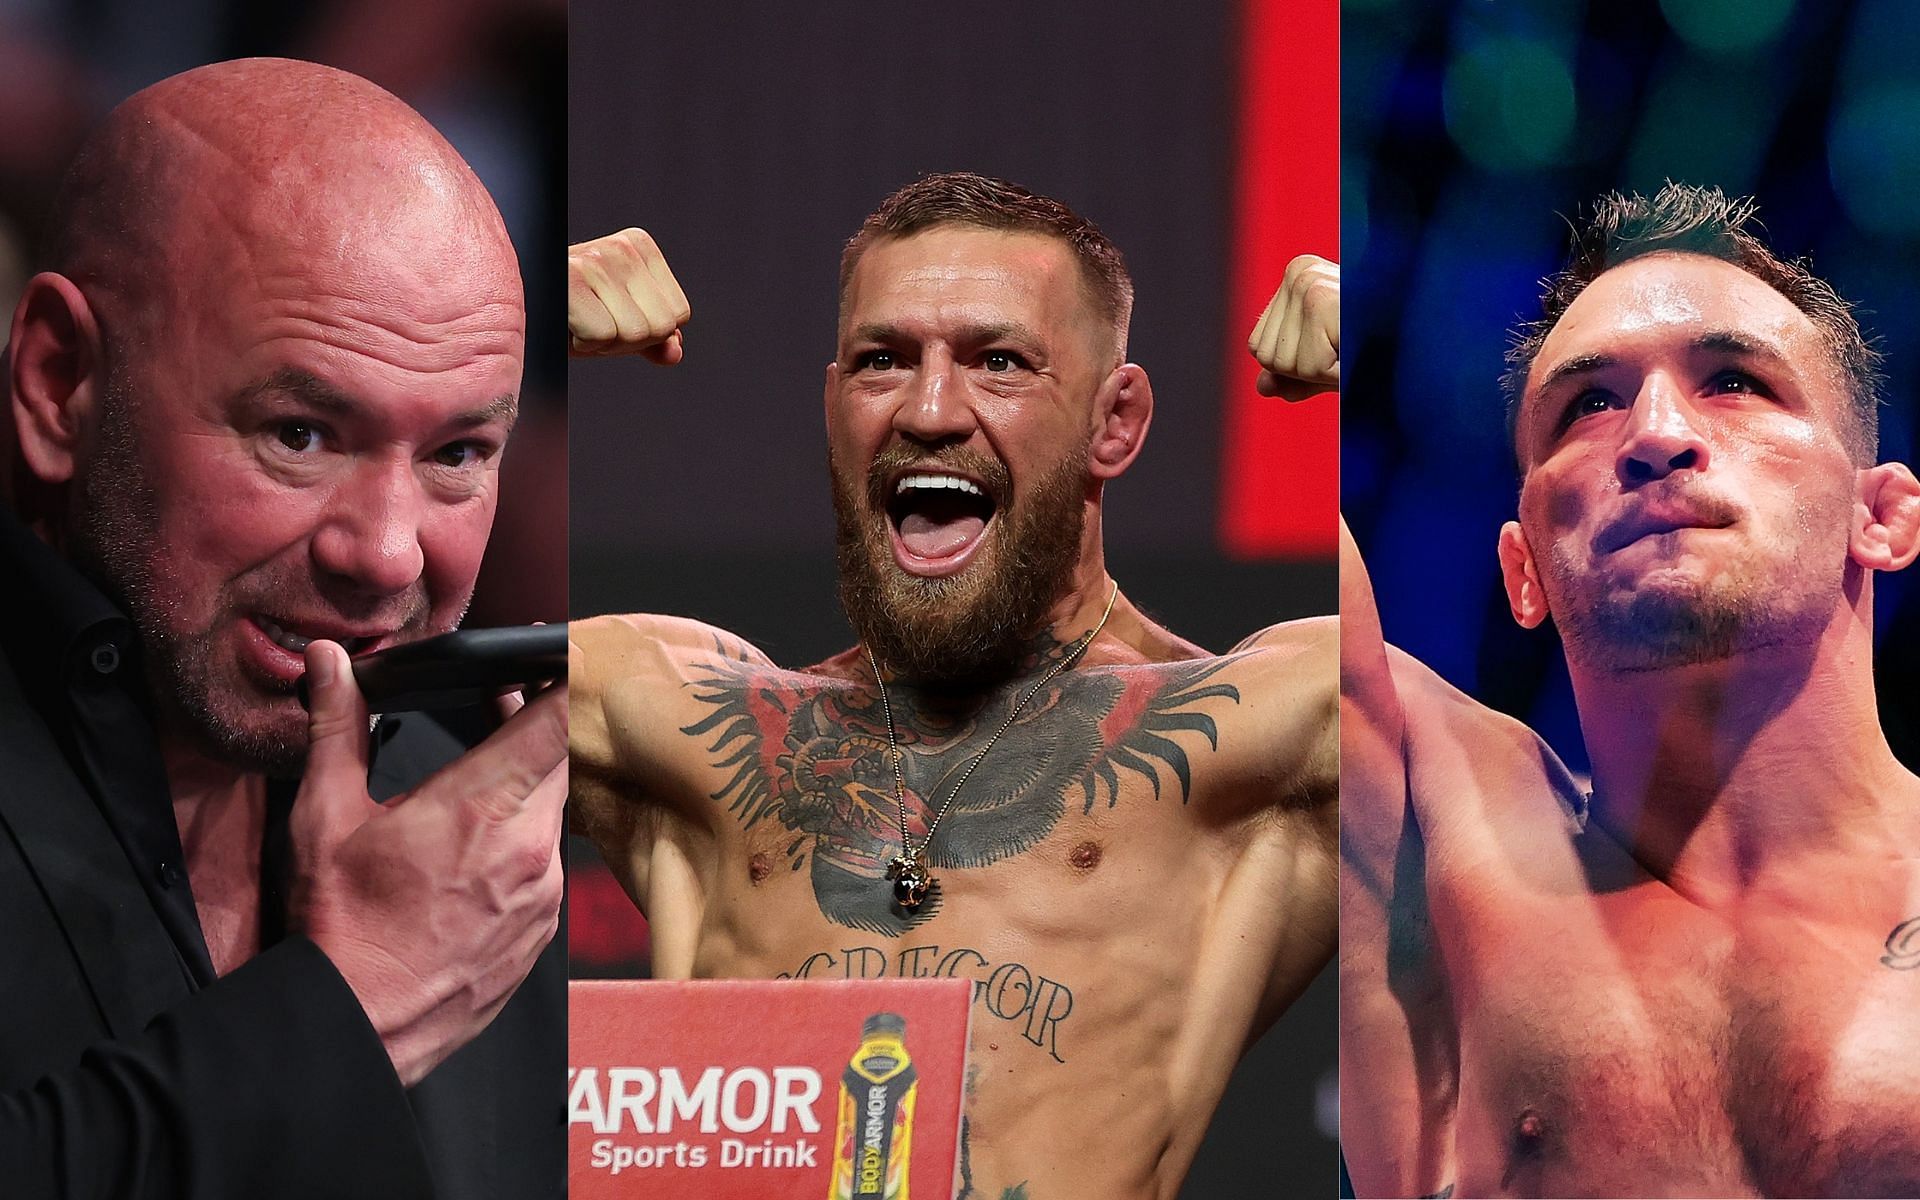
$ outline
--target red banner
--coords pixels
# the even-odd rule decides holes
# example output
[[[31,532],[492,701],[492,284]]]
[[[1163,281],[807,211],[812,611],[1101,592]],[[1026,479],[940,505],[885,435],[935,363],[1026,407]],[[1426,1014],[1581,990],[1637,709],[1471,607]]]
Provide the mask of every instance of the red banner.
[[[1277,289],[1288,261],[1303,252],[1339,259],[1339,18],[1334,0],[1243,0],[1239,55],[1239,118],[1230,277],[1221,527],[1222,546],[1236,558],[1334,556],[1339,472],[1338,408],[1331,395],[1292,405],[1256,394],[1257,367],[1247,352],[1246,337]]]

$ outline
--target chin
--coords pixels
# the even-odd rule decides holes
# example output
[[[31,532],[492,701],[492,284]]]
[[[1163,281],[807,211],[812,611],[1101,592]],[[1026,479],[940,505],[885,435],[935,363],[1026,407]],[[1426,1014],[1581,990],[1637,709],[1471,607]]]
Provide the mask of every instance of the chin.
[[[228,766],[282,778],[298,778],[304,770],[310,736],[307,712],[292,691],[255,680],[233,663],[221,671],[204,662],[172,663],[172,670],[157,670],[152,683],[162,691],[163,701],[202,753]]]
[[[1723,580],[1705,583],[1663,572],[1661,577],[1645,579],[1633,590],[1615,592],[1583,610],[1578,608],[1559,624],[1570,659],[1609,671],[1625,673],[1662,670],[1725,661],[1762,650],[1817,643],[1829,614],[1814,595]]]

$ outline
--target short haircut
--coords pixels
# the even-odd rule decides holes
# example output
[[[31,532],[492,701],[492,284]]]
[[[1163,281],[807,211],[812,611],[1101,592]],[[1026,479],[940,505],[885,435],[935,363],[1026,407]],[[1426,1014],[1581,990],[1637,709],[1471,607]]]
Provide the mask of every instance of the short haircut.
[[[1574,220],[1572,248],[1566,268],[1542,281],[1542,317],[1516,328],[1501,385],[1506,401],[1509,436],[1517,443],[1517,423],[1529,372],[1548,334],[1579,294],[1603,272],[1638,257],[1658,252],[1697,254],[1730,263],[1772,287],[1809,318],[1824,335],[1849,392],[1854,419],[1846,439],[1857,463],[1871,465],[1877,454],[1882,355],[1864,338],[1851,304],[1809,270],[1807,260],[1781,260],[1755,232],[1757,203],[1750,197],[1731,199],[1718,188],[1668,182],[1652,197],[1614,192],[1600,197],[1586,221]]]
[[[1116,357],[1124,357],[1133,298],[1132,282],[1120,252],[1098,227],[1057,200],[1035,194],[1016,184],[967,171],[927,175],[895,191],[867,218],[842,251],[838,294],[843,318],[852,275],[863,252],[877,240],[899,239],[939,227],[959,226],[998,231],[1033,233],[1058,238],[1070,247],[1080,267],[1083,287],[1094,310],[1113,327]]]

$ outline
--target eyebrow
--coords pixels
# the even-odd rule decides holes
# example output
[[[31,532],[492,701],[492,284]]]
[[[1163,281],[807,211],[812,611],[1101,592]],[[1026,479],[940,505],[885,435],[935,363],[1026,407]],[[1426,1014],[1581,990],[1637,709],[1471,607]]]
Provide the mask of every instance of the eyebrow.
[[[1715,330],[1699,334],[1688,342],[1686,349],[1688,353],[1711,352],[1784,363],[1787,359],[1774,345],[1741,332],[1730,330]],[[1544,393],[1562,384],[1569,378],[1578,378],[1618,366],[1621,360],[1617,356],[1602,353],[1575,356],[1560,363],[1547,372],[1536,391]]]
[[[242,389],[237,398],[246,401],[272,394],[284,395],[319,413],[339,419],[361,415],[370,406],[303,369],[283,367],[261,380]],[[479,407],[461,412],[448,419],[444,424],[454,429],[472,429],[504,421],[509,434],[517,421],[519,402],[516,394],[505,393]]]
[[[971,345],[1010,340],[1033,346],[1039,345],[1041,340],[1031,328],[1019,322],[998,322],[962,325],[953,340],[960,344]],[[911,339],[900,326],[886,323],[867,323],[850,330],[850,341],[886,344]]]

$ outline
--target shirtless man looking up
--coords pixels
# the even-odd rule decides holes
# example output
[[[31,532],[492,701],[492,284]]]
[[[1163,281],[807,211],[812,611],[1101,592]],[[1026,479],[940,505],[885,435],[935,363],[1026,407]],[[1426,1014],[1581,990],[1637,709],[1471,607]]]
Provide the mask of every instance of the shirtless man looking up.
[[[669,977],[955,976],[979,981],[962,1194],[977,1197],[1172,1197],[1235,1061],[1330,958],[1334,931],[1335,657],[1330,620],[1271,627],[1218,657],[1156,625],[1126,600],[1103,569],[1101,489],[1138,455],[1153,405],[1146,372],[1123,359],[1131,289],[1118,255],[1098,230],[1057,203],[978,175],[920,180],[884,202],[844,256],[837,358],[826,370],[825,403],[844,604],[862,644],[804,670],[783,670],[737,637],[690,620],[641,614],[574,622],[573,821],[592,837],[650,920],[656,973]],[[687,304],[651,241],[636,232],[574,248],[570,321],[577,351],[636,350],[677,362]],[[1300,338],[1308,310],[1327,320],[1331,265],[1310,260],[1292,270],[1255,340],[1269,391],[1325,391],[1338,373],[1330,342]],[[899,794],[888,743],[899,745]]]
[[[1746,228],[1753,207],[1712,190],[1670,185],[1653,198],[1608,196],[1578,236],[1571,268],[1550,283],[1543,320],[1523,332],[1510,377],[1523,490],[1498,546],[1514,617],[1530,627],[1552,616],[1563,639],[1594,779],[1588,796],[1531,730],[1478,704],[1384,643],[1352,540],[1343,545],[1343,1141],[1360,1195],[1913,1196],[1920,1186],[1920,781],[1896,761],[1877,725],[1871,659],[1872,572],[1907,567],[1920,547],[1920,485],[1905,465],[1876,462],[1875,363],[1844,300],[1799,266],[1778,261]]]

